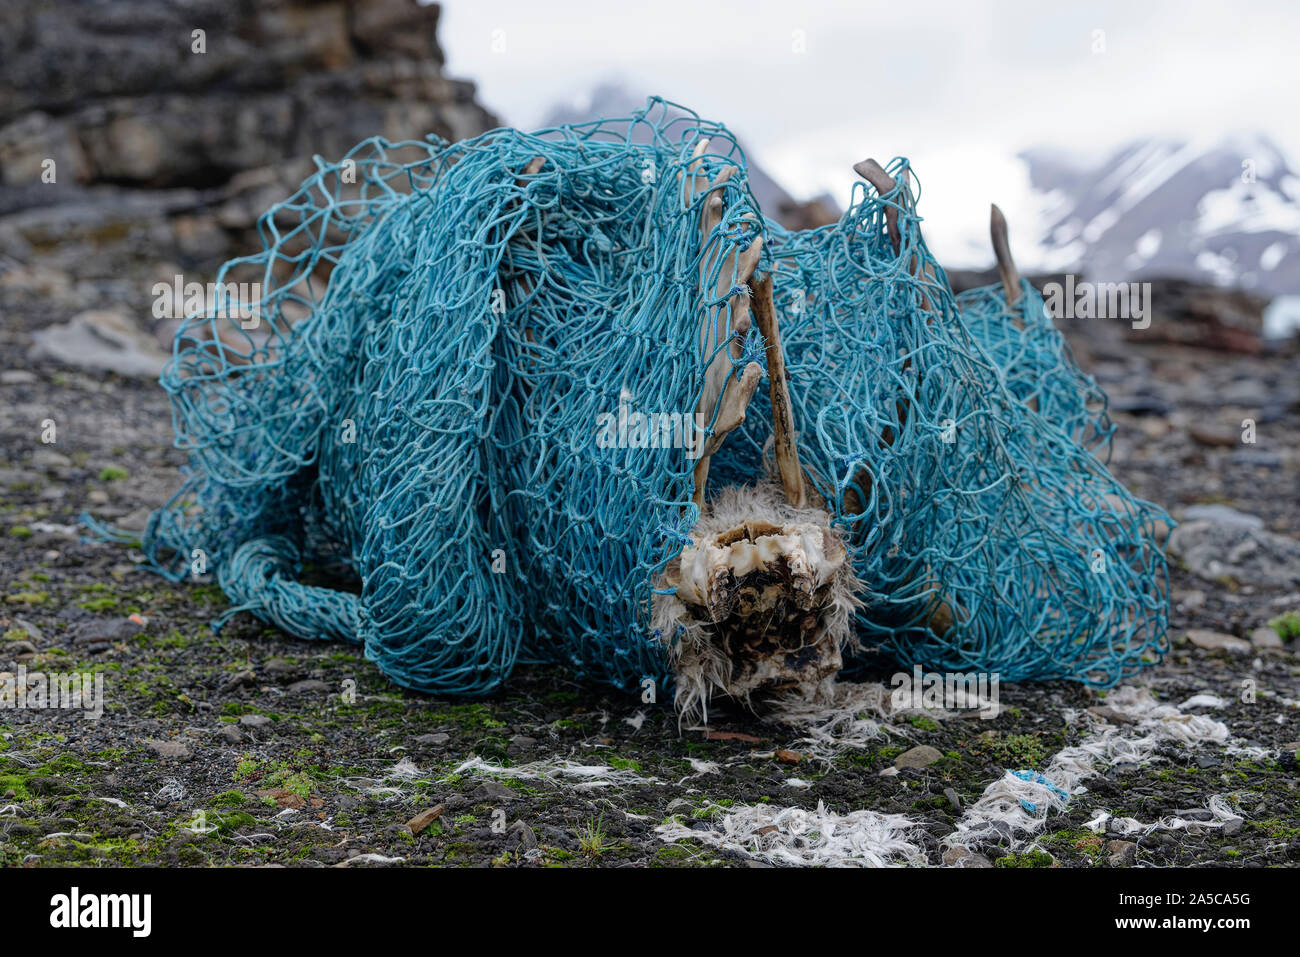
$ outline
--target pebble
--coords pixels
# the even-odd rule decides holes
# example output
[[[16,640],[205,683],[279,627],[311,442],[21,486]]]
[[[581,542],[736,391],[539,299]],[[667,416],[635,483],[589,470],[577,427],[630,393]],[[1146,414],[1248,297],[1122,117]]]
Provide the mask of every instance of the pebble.
[[[442,803],[421,812],[407,822],[407,826],[413,835],[418,835],[428,828],[443,812],[445,808]]]
[[[1182,511],[1182,521],[1207,521],[1233,525],[1239,525],[1250,528],[1264,528],[1264,522],[1262,518],[1221,504],[1202,504],[1189,506]]]
[[[229,693],[244,685],[250,685],[254,684],[256,680],[256,676],[254,672],[250,670],[243,670],[229,677],[220,687],[220,693],[225,694]]]
[[[1245,585],[1259,587],[1294,587],[1300,583],[1300,540],[1235,521],[1190,520],[1179,525],[1169,538],[1168,552],[1183,562],[1189,571],[1204,579],[1218,582],[1227,576]]]
[[[185,760],[191,756],[189,745],[183,741],[166,741],[154,739],[143,739],[142,743],[162,758]]]
[[[332,689],[328,683],[317,679],[306,679],[294,683],[288,686],[287,691],[291,694],[313,694],[317,693],[328,694]]]
[[[16,369],[0,371],[0,384],[7,385],[27,385],[36,383],[39,379],[35,374],[27,370]]]
[[[928,766],[940,760],[943,756],[941,752],[929,745],[919,745],[904,752],[896,757],[894,764],[895,768],[920,768]]]
[[[145,630],[143,626],[127,617],[104,619],[94,619],[81,628],[75,640],[75,644],[109,644],[128,639]]]
[[[1106,842],[1105,849],[1109,857],[1109,861],[1112,867],[1123,867],[1130,866],[1136,861],[1138,848],[1134,842],[1119,840],[1111,840]]]
[[[415,744],[426,747],[435,746],[442,746],[446,744],[450,741],[450,735],[446,733],[436,733],[426,734],[415,738]]]
[[[1261,626],[1253,630],[1250,635],[1250,642],[1256,649],[1282,649],[1283,641],[1276,630],[1268,626]]]
[[[945,851],[942,858],[944,865],[951,867],[961,866],[969,868],[990,868],[994,866],[984,855],[973,852],[964,847],[952,847]]]
[[[31,459],[31,463],[34,467],[44,469],[48,471],[53,469],[70,467],[73,463],[69,457],[48,447],[42,447],[33,452]]]
[[[507,830],[507,837],[515,837],[518,842],[516,850],[525,852],[536,849],[538,845],[535,834],[532,829],[521,820],[516,819]]]
[[[1229,447],[1239,445],[1242,440],[1242,430],[1234,426],[1227,426],[1210,423],[1200,423],[1189,426],[1188,430],[1189,434],[1194,440],[1203,445],[1213,447]]]
[[[272,719],[267,716],[259,714],[244,714],[239,717],[239,724],[249,727],[256,728],[262,728],[272,724]]]
[[[1227,634],[1203,629],[1190,629],[1185,636],[1194,645],[1205,650],[1214,651],[1223,651],[1233,654],[1246,654],[1252,652],[1252,646],[1250,642]]]
[[[480,785],[472,794],[473,799],[480,802],[505,801],[513,801],[518,799],[520,795],[505,785],[491,780]]]
[[[234,723],[223,723],[215,732],[216,736],[228,743],[234,745],[242,743],[244,739],[244,735]]]
[[[297,669],[296,665],[281,657],[274,657],[267,660],[263,665],[263,669],[268,675],[279,676],[291,673]]]

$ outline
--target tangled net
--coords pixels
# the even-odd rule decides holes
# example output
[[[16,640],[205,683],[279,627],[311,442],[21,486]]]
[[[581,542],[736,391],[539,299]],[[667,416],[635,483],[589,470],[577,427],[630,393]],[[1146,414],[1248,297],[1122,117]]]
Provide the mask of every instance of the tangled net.
[[[691,459],[681,446],[713,432],[713,421],[692,422],[672,441],[602,442],[601,425],[659,412],[689,417],[701,401],[709,363],[724,353],[734,375],[765,353],[754,330],[732,358],[728,300],[746,293],[736,263],[762,234],[760,271],[773,275],[803,464],[847,544],[867,602],[856,620],[864,658],[882,651],[906,666],[1000,672],[1006,680],[1063,677],[1107,687],[1158,657],[1166,628],[1165,565],[1156,533],[1164,514],[1130,496],[1089,450],[1109,437],[1102,394],[1074,366],[1030,287],[1011,310],[996,289],[956,297],[923,243],[903,160],[892,164],[899,185],[883,195],[861,183],[838,224],[794,234],[763,218],[748,189],[744,158],[726,128],[654,98],[636,116],[532,133],[501,129],[459,144],[363,142],[337,164],[326,164],[258,222],[264,251],[225,264],[217,283],[259,282],[259,295],[186,319],[161,382],[171,396],[177,444],[191,460],[183,488],[150,519],[143,541],[152,566],[173,580],[212,572],[235,607],[300,637],[353,640],[397,683],[425,691],[474,694],[495,688],[519,661],[552,661],[621,687],[672,686],[667,637],[649,629],[650,606],[665,566],[680,552],[697,520]],[[744,424],[714,457],[712,483],[750,485],[765,477],[772,416],[760,389]],[[740,171],[705,194],[687,188],[693,146],[709,137],[705,169]],[[701,241],[701,212],[713,194],[725,200],[720,223]],[[240,323],[237,306],[259,320]]]

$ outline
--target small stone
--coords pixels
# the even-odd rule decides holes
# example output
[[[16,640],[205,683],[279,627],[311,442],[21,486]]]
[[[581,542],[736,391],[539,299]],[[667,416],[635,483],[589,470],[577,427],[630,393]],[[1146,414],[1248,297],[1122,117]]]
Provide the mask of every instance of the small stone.
[[[964,847],[957,846],[950,848],[943,853],[942,860],[945,866],[971,868],[992,868],[992,863],[984,855],[974,852]]]
[[[166,741],[154,739],[143,739],[143,744],[159,756],[168,759],[184,760],[190,758],[190,747],[185,741]]]
[[[1264,527],[1264,521],[1260,517],[1220,504],[1203,504],[1190,506],[1183,510],[1182,521],[1208,521],[1221,524],[1234,525],[1258,529]]]
[[[101,489],[92,489],[87,495],[88,501],[93,504],[100,505],[105,505],[109,503],[110,499],[109,495]]]
[[[943,791],[944,796],[947,798],[956,810],[962,810],[962,803],[958,794],[953,788],[945,788]]]
[[[323,681],[315,679],[307,679],[293,683],[287,687],[287,691],[291,694],[305,694],[328,693],[332,690],[330,685]]]
[[[801,762],[803,755],[798,752],[786,749],[778,749],[775,753],[776,759],[782,763],[794,765]]]
[[[36,646],[29,641],[23,640],[9,641],[3,646],[5,653],[12,656],[33,655],[37,652]]]
[[[1187,632],[1186,638],[1194,645],[1208,651],[1222,651],[1232,654],[1246,654],[1251,652],[1252,646],[1250,642],[1224,633],[1201,629],[1192,629]]]
[[[239,717],[239,724],[253,728],[262,728],[272,724],[272,719],[267,716],[259,714],[244,714]]]
[[[244,742],[244,735],[234,723],[224,723],[216,730],[216,736],[229,744],[236,745]]]
[[[922,768],[930,765],[940,760],[943,756],[941,752],[929,745],[919,745],[897,756],[894,763],[895,768]]]
[[[488,803],[496,801],[513,801],[519,798],[519,795],[508,787],[495,781],[488,781],[481,784],[471,795],[473,800],[482,803]]]
[[[267,660],[263,665],[263,669],[268,675],[275,676],[280,676],[291,673],[297,669],[296,665],[280,657],[274,657]]]
[[[1244,820],[1239,817],[1233,817],[1225,820],[1222,831],[1223,835],[1230,837],[1235,836],[1241,832],[1244,826]]]
[[[1251,631],[1250,642],[1256,649],[1281,649],[1284,643],[1276,630],[1268,626],[1262,626]]]
[[[1204,592],[1199,590],[1192,590],[1175,594],[1175,604],[1180,611],[1187,612],[1193,611],[1204,605],[1206,601],[1206,596]]]
[[[0,372],[0,384],[7,385],[28,385],[36,383],[39,380],[35,374],[27,370],[13,369]]]
[[[37,642],[41,641],[44,636],[40,628],[28,621],[16,616],[13,620],[15,624],[25,632],[29,638]]]
[[[1111,840],[1106,842],[1105,849],[1109,857],[1109,861],[1112,867],[1122,867],[1131,866],[1137,860],[1137,845],[1133,842],[1121,840]]]
[[[251,670],[243,670],[229,677],[220,687],[220,693],[227,694],[245,685],[253,685],[256,681],[256,674]]]
[[[284,789],[264,789],[253,792],[257,797],[270,798],[281,808],[301,809],[306,805],[306,801],[297,793]]]
[[[1136,718],[1128,714],[1106,705],[1088,707],[1088,712],[1098,718],[1108,723],[1115,724],[1132,724],[1136,722]]]
[[[31,459],[33,467],[49,470],[69,467],[73,464],[69,457],[50,448],[42,447],[33,452]]]
[[[514,837],[518,842],[516,850],[524,852],[536,849],[538,845],[536,836],[532,829],[521,820],[516,819],[507,831],[507,838]]]
[[[432,822],[442,814],[445,808],[442,803],[421,812],[407,822],[407,826],[413,835],[418,835],[428,828]]]
[[[450,740],[450,734],[439,732],[419,736],[415,740],[415,744],[425,747],[436,747],[446,745]]]
[[[1242,438],[1242,432],[1240,428],[1212,423],[1198,423],[1190,426],[1188,430],[1190,436],[1200,444],[1211,447],[1231,447],[1241,444]]]
[[[1210,821],[1214,819],[1213,813],[1207,809],[1195,808],[1189,809],[1180,809],[1175,811],[1175,815],[1180,818],[1191,821]]]

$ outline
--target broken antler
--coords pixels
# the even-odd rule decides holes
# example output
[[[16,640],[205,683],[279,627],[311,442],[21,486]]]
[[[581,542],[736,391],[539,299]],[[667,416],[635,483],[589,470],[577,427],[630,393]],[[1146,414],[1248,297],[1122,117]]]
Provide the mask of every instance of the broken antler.
[[[1002,211],[996,204],[992,204],[990,229],[992,243],[1008,307],[1013,307],[1021,295],[1021,279],[1011,255],[1009,247],[1007,223]]]
[[[809,502],[796,444],[790,394],[774,301],[772,277],[769,273],[754,283],[754,318],[765,341],[773,422],[774,449],[778,472],[787,501],[796,508],[804,508]]]
[[[700,266],[701,292],[709,299],[726,299],[707,310],[700,329],[700,347],[703,355],[710,358],[696,414],[714,425],[694,470],[694,504],[703,508],[710,459],[727,435],[744,423],[746,411],[762,373],[761,366],[751,361],[738,378],[732,375],[734,361],[740,357],[742,341],[751,324],[748,290],[745,285],[757,266],[763,248],[762,236],[755,236],[743,251],[738,246],[728,253],[720,237],[710,246],[710,240],[723,217],[722,187],[738,169],[733,165],[724,166],[710,183],[702,171],[703,158],[710,140],[700,139],[683,179],[683,202],[688,207],[700,193],[710,193],[701,213],[700,227],[702,256]],[[716,268],[716,280],[711,288],[707,283]]]

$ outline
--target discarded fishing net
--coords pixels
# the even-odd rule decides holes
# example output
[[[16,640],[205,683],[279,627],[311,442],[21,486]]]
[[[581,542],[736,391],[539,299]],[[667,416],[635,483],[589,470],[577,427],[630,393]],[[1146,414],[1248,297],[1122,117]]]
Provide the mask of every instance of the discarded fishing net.
[[[745,160],[727,129],[653,98],[635,117],[529,133],[502,129],[459,144],[365,142],[261,217],[263,252],[227,263],[218,283],[260,282],[259,295],[186,319],[162,377],[190,473],[180,492],[150,519],[143,545],[152,564],[171,579],[213,574],[235,607],[302,637],[353,640],[398,684],[427,691],[474,694],[495,688],[519,661],[553,661],[623,688],[675,689],[679,708],[698,708],[714,690],[744,698],[768,690],[811,689],[838,670],[877,653],[936,670],[999,671],[1006,680],[1063,677],[1108,686],[1159,657],[1166,624],[1165,570],[1154,507],[1133,499],[1082,444],[1105,436],[1105,421],[1026,285],[1017,311],[989,291],[957,301],[923,241],[903,160],[890,176],[872,163],[839,224],[794,234],[763,218],[747,188]]]

